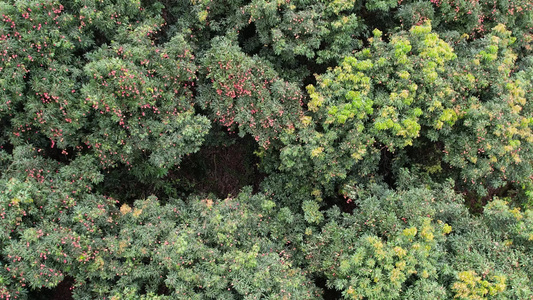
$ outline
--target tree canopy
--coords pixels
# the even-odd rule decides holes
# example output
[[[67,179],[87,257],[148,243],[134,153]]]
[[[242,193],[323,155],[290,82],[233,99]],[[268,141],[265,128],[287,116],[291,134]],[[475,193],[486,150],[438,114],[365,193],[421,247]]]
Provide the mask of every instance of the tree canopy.
[[[0,299],[511,299],[533,298],[533,7],[532,1],[382,0],[351,1],[271,0],[73,0],[4,0],[0,6]]]

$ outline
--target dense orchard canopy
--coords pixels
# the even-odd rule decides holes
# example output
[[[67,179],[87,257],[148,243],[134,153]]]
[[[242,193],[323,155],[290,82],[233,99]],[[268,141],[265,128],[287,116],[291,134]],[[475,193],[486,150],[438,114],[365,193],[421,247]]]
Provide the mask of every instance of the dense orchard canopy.
[[[529,299],[533,298],[533,28],[533,2],[526,0],[399,0],[333,1],[297,0],[3,0],[0,9],[0,299]]]

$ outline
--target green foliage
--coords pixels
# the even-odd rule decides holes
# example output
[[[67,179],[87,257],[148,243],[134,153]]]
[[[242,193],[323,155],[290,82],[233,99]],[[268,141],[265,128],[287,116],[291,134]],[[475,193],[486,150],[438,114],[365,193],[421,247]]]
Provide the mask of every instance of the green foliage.
[[[3,103],[2,111],[10,116],[11,126],[8,137],[15,146],[29,141],[40,148],[60,148],[63,155],[91,152],[100,160],[102,167],[116,166],[120,163],[128,166],[145,163],[145,155],[150,165],[163,170],[155,173],[160,174],[179,163],[182,156],[198,150],[204,136],[209,128],[209,120],[202,116],[195,115],[191,100],[196,70],[191,49],[179,34],[165,44],[156,48],[152,39],[159,29],[162,20],[150,10],[139,13],[140,2],[132,1],[116,5],[110,2],[97,2],[80,7],[76,3],[67,11],[58,1],[44,4],[16,1],[15,5],[6,10],[5,20],[13,23],[2,43],[10,52],[4,53],[10,58],[2,62],[4,72],[13,72],[12,76],[4,78],[7,87],[2,98],[12,99]],[[95,49],[86,55],[82,61],[75,57],[75,52],[84,51],[88,46]],[[119,24],[140,19],[129,30]],[[78,26],[80,35],[72,36],[72,30]],[[98,39],[106,39],[108,44],[97,44]],[[97,29],[103,31],[97,36],[93,36]],[[79,8],[79,20],[74,18]],[[85,30],[92,32],[86,36]]]
[[[300,298],[317,298],[319,293],[304,272],[293,263],[286,242],[291,239],[286,227],[279,221],[290,222],[291,212],[286,209],[278,210],[275,203],[264,196],[253,196],[248,188],[237,197],[223,200],[193,198],[187,201],[171,200],[163,207],[155,197],[136,201],[133,207],[123,203],[118,210],[113,199],[84,192],[101,179],[101,175],[90,172],[96,162],[86,159],[73,161],[67,166],[59,166],[34,154],[30,149],[17,148],[9,172],[2,175],[2,236],[1,240],[2,256],[2,295],[25,294],[24,287],[35,289],[55,286],[68,275],[74,278],[76,283],[74,293],[77,300],[120,295],[129,299],[143,290],[146,298],[155,295],[163,285],[173,298],[217,297],[222,294],[230,298],[239,295],[249,298],[263,294],[282,296],[290,294]]]
[[[404,192],[394,193],[379,186],[372,186],[365,189],[350,191],[350,199],[356,203],[360,209],[352,215],[344,215],[328,220],[321,233],[311,236],[304,249],[312,259],[310,265],[312,270],[323,272],[328,279],[328,285],[342,291],[345,297],[352,299],[383,297],[390,299],[408,298],[418,294],[436,298],[447,297],[446,285],[438,281],[440,264],[443,252],[439,251],[441,244],[452,231],[451,227],[435,216],[434,199],[429,190],[415,188]]]
[[[377,171],[381,151],[386,150],[395,152],[413,144],[414,140],[420,136],[422,128],[428,128],[434,134],[443,128],[448,130],[457,121],[458,111],[450,100],[454,96],[453,84],[444,80],[445,65],[456,58],[452,48],[431,31],[430,24],[413,28],[410,32],[393,36],[389,43],[381,41],[381,31],[375,30],[370,47],[344,59],[340,65],[317,78],[318,82],[316,86],[311,85],[307,87],[310,98],[308,105],[309,115],[302,117],[294,130],[288,129],[281,133],[281,141],[286,145],[279,154],[280,163],[278,169],[303,177],[312,178],[313,184],[321,186],[330,191],[334,185],[352,176],[358,177],[371,175]],[[443,98],[432,97],[436,93]]]
[[[213,119],[232,130],[238,127],[240,137],[247,133],[251,134],[262,147],[267,148],[278,138],[279,132],[285,128],[292,128],[301,114],[301,108],[302,95],[297,86],[280,79],[275,71],[267,63],[256,57],[251,59],[228,39],[216,38],[213,42],[212,47],[206,54],[202,62],[206,72],[206,79],[207,83],[200,88],[200,94],[197,100],[202,107],[210,109]]]
[[[376,29],[370,47],[347,58],[339,66],[318,78],[317,86],[307,86],[311,99],[308,106],[327,133],[335,136],[333,144],[322,139],[320,153],[335,152],[335,157],[326,161],[345,161],[348,170],[360,159],[364,165],[376,150],[376,145],[391,152],[400,152],[420,137],[444,144],[443,161],[456,168],[458,180],[463,180],[467,188],[486,195],[488,189],[502,187],[506,181],[519,183],[530,180],[531,165],[521,161],[531,161],[531,130],[530,121],[531,109],[524,97],[525,91],[531,89],[530,69],[514,73],[516,55],[510,47],[514,39],[502,24],[495,27],[492,34],[480,41],[477,49],[458,47],[461,51],[456,54],[451,46],[432,33],[430,24],[425,25],[413,27],[408,33],[393,35],[388,43],[381,40],[381,33]],[[308,155],[315,160],[324,158],[312,149]],[[428,147],[424,142],[415,147]],[[302,139],[296,143],[302,144]]]
[[[317,2],[311,7],[307,1],[253,1],[242,8],[244,22],[237,25],[239,29],[249,24],[254,24],[256,29],[256,47],[261,47],[260,53],[264,56],[273,56],[293,65],[296,61],[296,57],[301,56],[312,59],[316,56],[319,63],[331,60],[338,60],[352,49],[360,47],[361,41],[355,37],[357,33],[363,32],[365,26],[357,12],[361,9],[360,5],[349,1],[343,1]],[[324,49],[320,49],[321,45],[327,45]]]
[[[500,24],[505,24],[517,39],[516,48],[522,48],[529,56],[531,53],[531,47],[527,45],[531,42],[530,22],[532,15],[532,5],[530,1],[488,1],[484,0],[472,2],[468,1],[435,0],[429,1],[411,1],[402,1],[396,16],[404,28],[409,28],[413,26],[422,24],[428,20],[432,20],[435,25],[435,29],[448,37],[459,36],[473,40],[484,37],[490,33],[492,28]]]
[[[530,122],[531,106],[526,100],[526,91],[531,89],[531,80],[532,68],[516,72],[516,53],[511,49],[514,39],[502,24],[493,28],[493,32],[480,42],[480,47],[472,54],[465,55],[459,63],[463,71],[456,70],[452,75],[459,91],[458,104],[464,114],[461,121],[456,128],[443,138],[445,145],[445,155],[444,160],[453,166],[461,169],[461,176],[467,185],[483,194],[486,188],[501,187],[505,182],[522,183],[529,182],[532,173],[531,164],[524,163],[532,160],[532,127]],[[461,87],[467,80],[472,83]]]
[[[95,184],[103,179],[97,170],[95,161],[89,157],[81,157],[73,161],[68,165],[61,165],[40,157],[36,151],[28,147],[17,147],[14,151],[12,161],[7,170],[2,174],[1,185],[1,225],[3,229],[0,241],[2,260],[2,276],[6,275],[11,279],[3,284],[8,296],[12,293],[24,296],[26,288],[37,289],[44,287],[54,287],[68,275],[84,269],[83,265],[93,257],[97,251],[97,242],[105,232],[109,233],[113,231],[113,223],[106,218],[111,217],[115,200],[90,193]]]
[[[348,299],[532,299],[533,250],[533,108],[532,3],[526,0],[468,1],[435,0],[427,1],[194,0],[62,1],[7,0],[0,3],[0,291],[0,299],[54,298],[64,288],[71,288],[73,299],[319,299],[334,291]]]
[[[526,258],[530,244],[531,226],[528,219],[530,211],[522,213],[518,208],[512,209],[504,202],[499,200],[488,206],[482,217],[472,217],[463,205],[460,197],[447,184],[430,189],[405,186],[393,191],[378,185],[352,188],[348,193],[350,199],[359,208],[351,215],[330,212],[320,233],[310,235],[303,248],[309,261],[309,269],[316,273],[325,275],[329,286],[342,291],[346,298],[354,299],[383,297],[389,299],[410,299],[419,297],[472,299],[503,298],[529,298],[532,291],[528,286],[531,279],[527,272],[532,266],[531,259]],[[408,176],[409,180],[420,180]]]
[[[304,271],[293,265],[290,256],[283,254],[288,250],[283,242],[285,229],[274,222],[277,211],[271,202],[263,197],[250,195],[246,190],[234,199],[190,199],[187,203],[175,200],[161,207],[155,197],[137,201],[134,206],[122,205],[118,221],[121,225],[118,235],[106,237],[101,265],[87,274],[79,274],[76,280],[87,282],[75,291],[80,297],[90,295],[101,297],[110,294],[118,294],[131,289],[138,291],[143,290],[147,293],[156,293],[161,286],[165,286],[171,299],[214,298],[222,296],[228,298],[240,297],[251,298],[266,294],[281,298],[289,293],[295,297],[314,298],[318,296],[318,292],[306,277]]]
[[[205,117],[194,115],[191,100],[192,95],[191,88],[194,84],[196,68],[193,62],[194,57],[181,36],[177,36],[160,48],[152,47],[150,40],[144,37],[150,34],[139,28],[139,32],[123,37],[131,43],[123,44],[115,44],[92,53],[85,67],[85,74],[93,78],[82,89],[85,100],[84,104],[95,114],[100,114],[99,118],[94,118],[90,123],[95,133],[88,134],[86,144],[94,149],[104,164],[118,161],[127,165],[135,163],[129,161],[141,155],[149,154],[149,162],[158,167],[171,167],[177,164],[183,155],[199,150],[203,138],[210,126],[208,121]]]
[[[392,37],[389,43],[382,42],[379,31],[374,31],[375,36],[371,41],[371,48],[363,50],[352,57],[347,57],[339,67],[318,78],[319,84],[317,88],[308,87],[312,99],[317,99],[310,103],[310,109],[315,110],[326,126],[333,130],[340,126],[345,130],[356,130],[364,137],[368,137],[366,142],[353,150],[353,155],[360,158],[360,152],[366,153],[375,140],[393,151],[412,144],[413,140],[418,137],[422,126],[430,126],[440,130],[446,123],[453,126],[458,114],[450,108],[443,105],[453,92],[452,85],[441,79],[445,64],[457,58],[452,48],[431,31],[431,26],[427,24],[412,29],[408,35],[397,35]],[[441,97],[430,99],[433,94],[442,95]]]

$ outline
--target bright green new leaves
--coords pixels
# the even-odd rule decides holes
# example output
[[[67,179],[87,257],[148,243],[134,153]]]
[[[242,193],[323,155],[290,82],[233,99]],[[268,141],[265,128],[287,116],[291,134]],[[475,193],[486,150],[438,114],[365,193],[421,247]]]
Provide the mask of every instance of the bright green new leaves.
[[[415,140],[437,142],[444,146],[444,161],[457,169],[455,176],[471,189],[481,194],[487,193],[487,188],[498,188],[503,186],[505,181],[518,182],[527,182],[533,172],[527,162],[532,160],[531,106],[526,100],[527,91],[531,90],[531,67],[516,72],[516,55],[511,46],[515,40],[503,25],[496,26],[491,34],[468,50],[459,45],[457,52],[432,31],[430,24],[412,27],[409,33],[393,35],[388,43],[381,40],[381,31],[375,30],[370,47],[347,58],[336,68],[318,77],[317,86],[307,86],[310,97],[308,106],[312,116],[328,131],[334,131],[336,136],[344,138],[336,141],[337,145],[342,144],[343,140],[352,144],[350,153],[338,152],[338,158],[349,154],[355,159],[360,159],[373,152],[376,145],[393,152],[412,146]],[[328,143],[321,141],[324,153],[328,152]],[[428,147],[419,143],[414,147]],[[338,151],[340,147],[331,145]]]
[[[345,58],[340,65],[317,77],[317,86],[309,85],[307,89],[310,99],[308,103],[309,114],[301,118],[296,129],[282,132],[280,140],[287,146],[281,149],[279,169],[311,180],[328,190],[337,182],[341,182],[350,176],[360,177],[375,174],[382,151],[395,152],[413,144],[414,140],[420,136],[423,127],[435,133],[444,128],[450,128],[458,118],[458,111],[452,100],[455,94],[453,84],[445,79],[446,65],[455,60],[456,56],[452,48],[433,33],[429,23],[423,26],[414,27],[411,32],[393,35],[388,43],[381,40],[382,32],[375,30],[370,47]]]
[[[455,292],[454,298],[465,299],[486,299],[490,296],[495,296],[504,291],[507,287],[505,283],[505,276],[494,276],[492,281],[484,280],[473,271],[465,271],[461,272],[457,275],[458,279],[453,285],[453,288]]]
[[[422,125],[431,126],[436,129],[441,129],[445,122],[452,124],[458,118],[450,103],[445,103],[453,94],[453,85],[440,78],[445,71],[444,66],[456,57],[451,47],[431,31],[431,25],[413,27],[409,34],[392,36],[390,43],[381,42],[381,32],[375,30],[371,43],[371,47],[344,59],[342,64],[330,72],[319,77],[318,88],[307,87],[312,99],[324,99],[322,111],[326,111],[328,116],[323,122],[329,127],[353,128],[370,135],[377,141],[392,150],[411,145],[414,139],[419,136]],[[316,109],[318,103],[310,101],[310,110]],[[372,146],[367,143],[365,147]]]

